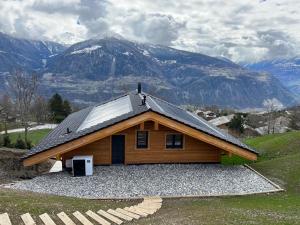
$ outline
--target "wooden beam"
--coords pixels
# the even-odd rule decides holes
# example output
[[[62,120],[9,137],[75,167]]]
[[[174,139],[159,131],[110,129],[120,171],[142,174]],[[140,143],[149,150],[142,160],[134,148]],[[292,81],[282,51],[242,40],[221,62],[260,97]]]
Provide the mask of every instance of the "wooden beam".
[[[145,122],[143,121],[140,125],[140,130],[142,130],[143,131],[145,127]]]
[[[216,137],[209,135],[190,127],[179,122],[173,120],[166,117],[153,112],[149,112],[150,115],[151,113],[151,118],[163,125],[190,136],[207,143],[217,147],[226,151],[245,158],[251,160],[257,160],[257,154],[253,153],[233,144],[227,142]]]
[[[159,130],[159,123],[156,121],[154,121],[154,130]]]
[[[160,124],[197,139],[217,147],[226,151],[245,158],[251,160],[256,160],[257,156],[256,154],[246,150],[233,144],[227,142],[215,137],[204,133],[181,123],[166,117],[153,112],[147,112],[132,118],[126,120],[111,126],[103,129],[99,131],[85,136],[80,138],[45,151],[34,155],[25,159],[23,162],[24,166],[30,166],[44,161],[49,158],[53,157],[59,154],[61,155],[65,153],[86,145],[129,128],[134,126],[139,125],[148,120],[151,120]]]

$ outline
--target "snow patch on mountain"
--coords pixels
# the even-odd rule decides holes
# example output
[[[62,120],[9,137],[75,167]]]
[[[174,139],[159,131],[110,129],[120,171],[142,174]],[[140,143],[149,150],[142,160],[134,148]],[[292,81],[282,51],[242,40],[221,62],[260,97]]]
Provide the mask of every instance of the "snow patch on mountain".
[[[77,50],[70,53],[71,55],[76,54],[89,54],[94,51],[103,47],[99,45],[95,45],[95,46],[88,47],[83,49]]]

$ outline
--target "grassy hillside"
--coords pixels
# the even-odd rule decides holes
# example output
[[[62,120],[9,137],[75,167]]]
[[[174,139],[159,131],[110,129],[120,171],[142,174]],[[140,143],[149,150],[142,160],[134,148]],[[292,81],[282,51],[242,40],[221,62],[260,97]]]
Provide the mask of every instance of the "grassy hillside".
[[[259,151],[261,155],[260,156],[259,160],[262,161],[281,157],[295,154],[300,153],[300,131],[295,131],[293,132],[289,132],[282,134],[272,134],[254,138],[250,138],[246,140],[245,139],[245,143],[251,146]]]
[[[28,134],[28,139],[33,143],[31,144],[35,145],[44,137],[52,130],[50,129],[40,129],[42,130],[37,130],[29,131]],[[9,136],[10,138],[12,143],[15,143],[17,139],[20,136],[24,141],[24,132],[18,132],[14,133],[10,133]]]
[[[282,134],[275,134],[254,138],[249,139],[244,141],[249,145],[259,150],[261,154],[258,162],[252,164],[253,167],[283,187],[289,192],[300,193],[300,131],[295,131]]]

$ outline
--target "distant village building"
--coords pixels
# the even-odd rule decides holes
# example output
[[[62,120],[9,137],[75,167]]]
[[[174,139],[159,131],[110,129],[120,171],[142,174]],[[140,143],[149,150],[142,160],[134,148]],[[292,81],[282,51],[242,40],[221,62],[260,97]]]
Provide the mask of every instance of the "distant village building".
[[[283,133],[287,132],[290,128],[289,129],[290,119],[288,118],[283,116],[279,116],[281,117],[276,118],[274,122],[274,127],[273,129],[273,125],[270,129],[269,133]],[[263,135],[268,134],[268,127],[267,125],[265,126],[259,127],[255,129],[260,135]]]
[[[217,118],[217,114],[211,111],[207,111],[197,110],[196,111],[195,113],[199,116],[207,120],[211,120]]]
[[[218,127],[223,130],[228,131],[228,126],[230,122],[234,116],[234,114],[230,114],[232,115],[218,117],[209,121],[211,124],[217,127]]]

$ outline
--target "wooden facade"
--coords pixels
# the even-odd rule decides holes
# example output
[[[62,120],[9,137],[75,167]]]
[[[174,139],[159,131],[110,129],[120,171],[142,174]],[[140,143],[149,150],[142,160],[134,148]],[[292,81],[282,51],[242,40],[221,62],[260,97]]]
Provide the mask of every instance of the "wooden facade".
[[[179,133],[174,130],[161,125],[157,126],[153,121],[149,121],[117,133],[115,135],[125,135],[125,155],[124,164],[162,163],[181,163],[204,162],[219,162],[221,153],[222,150],[206,143],[198,140],[187,135],[183,135],[183,148],[177,149],[166,149],[166,135],[168,134]],[[66,153],[62,155],[63,161],[71,158],[76,155],[94,155],[94,165],[108,165],[112,163],[111,136],[110,136],[87,145]],[[142,129],[148,132],[148,148],[142,149],[137,149],[136,144],[136,132]]]
[[[25,159],[23,162],[25,166],[33,165],[42,162],[51,157],[60,157],[64,160],[70,158],[74,155],[94,155],[94,163],[97,165],[105,165],[112,163],[111,138],[112,135],[121,134],[125,135],[125,155],[124,164],[150,163],[195,162],[219,162],[222,151],[240,156],[250,160],[257,160],[257,154],[225,141],[197,130],[179,122],[153,112],[146,112],[98,131],[39,153]],[[171,150],[165,148],[165,137],[167,133],[180,133],[184,135],[184,144],[183,149]],[[149,130],[149,144],[148,149],[136,149],[136,130]]]

